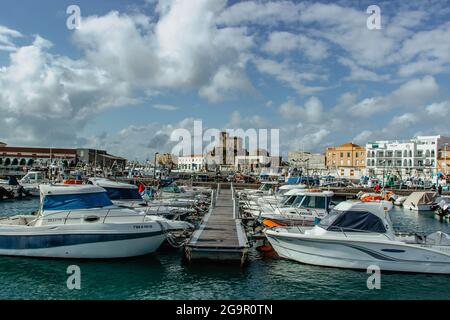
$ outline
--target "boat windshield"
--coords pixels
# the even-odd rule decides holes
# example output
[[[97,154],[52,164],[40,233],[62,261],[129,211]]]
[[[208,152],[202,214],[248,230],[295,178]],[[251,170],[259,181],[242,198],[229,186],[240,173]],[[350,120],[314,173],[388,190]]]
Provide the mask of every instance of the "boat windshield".
[[[329,231],[342,231],[365,232],[386,233],[386,229],[381,219],[372,213],[364,211],[339,211],[333,209],[326,217],[322,219],[319,225],[322,228]]]
[[[107,187],[106,190],[108,195],[111,200],[142,200],[142,198],[140,194],[137,189],[121,188],[113,188]]]
[[[84,209],[99,208],[113,205],[106,192],[96,192],[98,193],[74,194],[50,195],[45,196],[43,203],[43,210],[71,210]]]
[[[325,209],[326,209],[326,197],[310,196],[305,196],[303,201],[298,205],[305,208]]]
[[[180,188],[178,186],[174,185],[168,185],[170,186],[165,186],[160,188],[163,192],[176,193],[180,193],[182,192]]]

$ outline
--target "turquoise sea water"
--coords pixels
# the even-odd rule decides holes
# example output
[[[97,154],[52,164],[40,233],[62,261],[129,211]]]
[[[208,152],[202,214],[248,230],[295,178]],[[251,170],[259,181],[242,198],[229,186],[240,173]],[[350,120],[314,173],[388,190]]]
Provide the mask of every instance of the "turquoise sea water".
[[[244,269],[231,265],[201,264],[186,265],[182,262],[181,251],[166,248],[157,252],[155,255],[125,260],[98,261],[58,260],[5,257],[0,257],[0,299],[193,299],[197,300],[204,299],[450,299],[450,276],[393,273],[387,274],[382,273],[380,290],[368,290],[366,284],[368,275],[362,271],[345,270],[305,265],[260,254],[255,250],[251,251],[249,265]],[[432,232],[438,230],[450,232],[449,224],[438,221],[431,213],[420,214],[394,209],[391,213],[391,217],[397,230]],[[27,214],[37,209],[38,199],[28,201],[0,202],[0,215]],[[68,265],[78,265],[81,269],[81,290],[69,290],[66,285]]]

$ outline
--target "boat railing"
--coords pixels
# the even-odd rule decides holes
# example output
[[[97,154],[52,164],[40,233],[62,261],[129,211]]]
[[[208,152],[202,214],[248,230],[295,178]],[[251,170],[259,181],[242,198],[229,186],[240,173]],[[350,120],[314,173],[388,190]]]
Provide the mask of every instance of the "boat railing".
[[[354,232],[368,234],[376,234],[385,236],[386,238],[390,240],[391,239],[386,233],[370,231],[366,230],[357,229],[340,227],[332,227],[331,231],[338,230],[340,231],[345,235],[343,236],[348,237],[345,231],[350,232]]]
[[[146,219],[147,214],[142,214],[144,215],[114,215],[113,218],[117,218],[134,217],[141,216],[142,218],[142,222],[145,222],[145,217]],[[113,209],[107,209],[106,215],[103,216],[99,216],[95,214],[92,214],[92,216],[95,216],[99,218],[99,220],[102,219],[102,224],[106,223],[106,219],[108,218],[110,214]],[[74,213],[74,211],[68,211],[64,218],[63,226],[64,225],[66,225],[68,220],[70,219],[70,215]],[[63,211],[58,211],[56,212],[48,214],[47,214],[42,218],[46,219],[51,216],[52,216],[63,213]],[[84,219],[90,215],[81,215],[76,219]]]

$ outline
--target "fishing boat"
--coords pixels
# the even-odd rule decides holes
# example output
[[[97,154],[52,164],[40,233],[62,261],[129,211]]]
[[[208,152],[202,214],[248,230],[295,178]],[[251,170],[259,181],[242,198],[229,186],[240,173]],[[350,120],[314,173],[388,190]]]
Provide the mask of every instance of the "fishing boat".
[[[279,256],[302,263],[323,266],[366,270],[369,266],[374,265],[380,267],[381,271],[389,271],[450,274],[450,236],[441,232],[437,232],[427,235],[396,235],[387,211],[383,204],[378,203],[355,201],[345,201],[336,206],[320,223],[309,230],[301,227],[280,227],[268,229],[264,231],[270,243]]]
[[[21,215],[4,218],[0,220],[0,255],[61,258],[119,258],[143,255],[155,252],[166,238],[164,225],[160,221],[156,221],[137,211],[113,205],[106,192],[103,188],[91,185],[40,185],[41,205],[36,215]]]
[[[412,192],[404,202],[403,205],[404,208],[409,210],[420,211],[431,211],[431,206],[436,203],[435,202],[436,194],[435,192]]]

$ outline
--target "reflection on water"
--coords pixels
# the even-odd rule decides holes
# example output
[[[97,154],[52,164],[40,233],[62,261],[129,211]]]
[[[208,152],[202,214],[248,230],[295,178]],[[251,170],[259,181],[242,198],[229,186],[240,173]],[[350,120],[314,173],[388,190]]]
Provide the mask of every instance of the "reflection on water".
[[[368,275],[363,271],[358,271],[311,266],[263,255],[251,249],[249,265],[244,269],[232,265],[202,264],[187,265],[182,262],[181,250],[163,249],[155,255],[123,260],[94,261],[38,259],[11,257],[0,257],[0,299],[431,299],[450,299],[450,276],[411,274],[382,274],[381,290],[367,290],[366,283]],[[395,208],[390,214],[396,230],[427,233],[437,231],[450,232],[449,223],[442,223],[431,213],[418,213]],[[0,203],[0,215],[28,214],[37,209],[38,199],[29,201]],[[67,268],[71,263],[81,267],[81,290],[70,291],[66,286]]]

